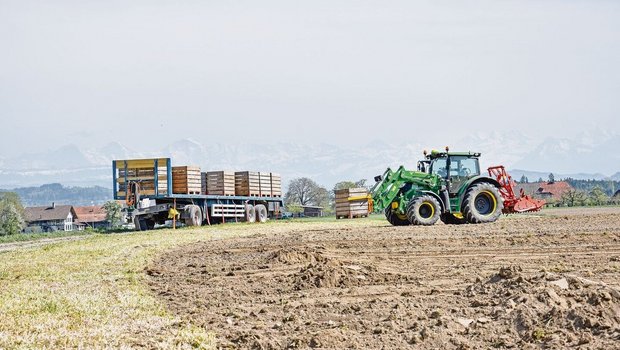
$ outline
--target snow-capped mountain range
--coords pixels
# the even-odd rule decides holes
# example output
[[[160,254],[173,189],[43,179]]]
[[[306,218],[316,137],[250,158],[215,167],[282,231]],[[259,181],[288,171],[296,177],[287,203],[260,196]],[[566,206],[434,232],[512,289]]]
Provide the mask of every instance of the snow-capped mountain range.
[[[344,146],[321,144],[308,145],[286,142],[260,144],[240,143],[212,144],[205,140],[181,139],[154,151],[132,150],[117,142],[113,142],[97,149],[83,148],[71,144],[39,153],[0,158],[0,188],[10,188],[56,182],[72,186],[87,186],[96,185],[111,187],[111,163],[113,159],[171,157],[173,165],[199,165],[204,170],[248,170],[277,172],[282,174],[284,180],[307,175],[328,188],[338,181],[368,179],[383,172],[388,167],[396,168],[401,165],[414,170],[417,160],[422,159],[422,150],[441,149],[444,145],[427,145],[415,141],[390,144],[380,141]],[[553,172],[557,179],[568,177],[620,180],[620,135],[599,130],[586,132],[573,139],[548,138],[539,142],[524,134],[509,132],[477,133],[455,142],[446,142],[452,150],[467,150],[482,152],[482,167],[503,164],[509,169],[528,169],[510,171],[516,180],[525,174],[532,182]]]

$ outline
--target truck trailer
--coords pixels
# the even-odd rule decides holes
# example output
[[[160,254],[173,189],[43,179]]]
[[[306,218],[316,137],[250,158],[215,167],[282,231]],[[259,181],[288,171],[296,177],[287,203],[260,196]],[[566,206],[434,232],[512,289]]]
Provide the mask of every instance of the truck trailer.
[[[149,230],[170,220],[178,220],[188,226],[198,226],[229,222],[264,222],[271,218],[277,218],[280,214],[283,207],[283,200],[281,196],[265,195],[266,194],[245,196],[235,195],[210,195],[202,192],[198,193],[182,194],[173,192],[173,172],[170,158],[113,160],[113,182],[114,200],[125,201],[136,230]]]

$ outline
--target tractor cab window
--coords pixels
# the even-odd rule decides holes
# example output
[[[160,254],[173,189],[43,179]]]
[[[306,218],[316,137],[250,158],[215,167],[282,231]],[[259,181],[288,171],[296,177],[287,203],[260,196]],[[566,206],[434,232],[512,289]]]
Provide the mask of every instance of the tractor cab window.
[[[434,174],[444,178],[447,176],[447,159],[445,158],[438,158],[434,160],[433,160],[431,164],[430,171],[431,174]]]
[[[472,158],[464,156],[450,156],[450,177],[462,177],[467,178],[475,176],[480,175],[479,163],[477,158]]]

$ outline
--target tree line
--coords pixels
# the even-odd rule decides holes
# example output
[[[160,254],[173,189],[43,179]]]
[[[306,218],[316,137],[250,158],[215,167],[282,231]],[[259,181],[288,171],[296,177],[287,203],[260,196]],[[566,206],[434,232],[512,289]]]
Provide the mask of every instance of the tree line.
[[[335,208],[335,190],[360,187],[369,189],[365,180],[353,181],[342,181],[335,184],[331,191],[320,185],[311,179],[304,177],[294,179],[289,182],[289,186],[284,198],[285,205],[288,211],[295,213],[299,213],[303,211],[303,206],[315,206],[324,207],[324,214],[330,214],[334,212]],[[589,206],[612,205],[620,205],[620,182],[616,181],[592,180],[576,180],[571,178],[563,180],[570,184],[572,189],[565,192],[555,204],[559,206]],[[547,177],[547,182],[555,182],[555,177],[552,173]],[[523,177],[520,182],[528,183],[527,178]],[[542,178],[537,182],[544,182]]]
[[[0,236],[12,235],[22,233],[27,225],[24,206],[20,197],[16,192],[0,192]],[[102,206],[106,212],[106,219],[110,225],[110,229],[116,229],[121,225],[122,215],[122,207],[117,201],[108,201]]]

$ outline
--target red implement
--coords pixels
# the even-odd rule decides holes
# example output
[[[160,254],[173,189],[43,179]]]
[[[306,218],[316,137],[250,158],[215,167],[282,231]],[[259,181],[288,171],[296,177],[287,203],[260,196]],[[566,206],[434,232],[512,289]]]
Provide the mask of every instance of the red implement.
[[[509,174],[508,176],[504,166],[499,166],[489,167],[488,170],[490,177],[495,179],[499,182],[500,186],[499,190],[504,200],[504,206],[503,213],[507,214],[512,213],[518,213],[536,211],[541,210],[546,201],[532,198],[526,195],[522,189],[517,198],[514,192],[514,182]]]

